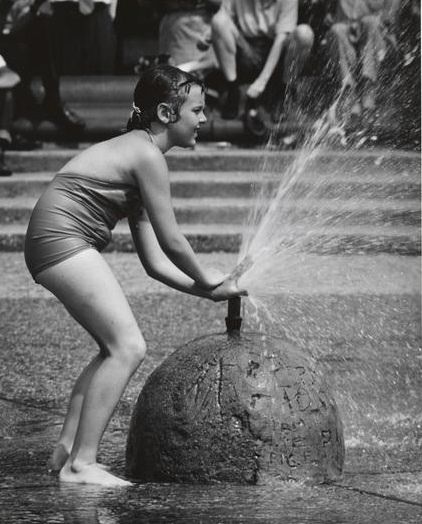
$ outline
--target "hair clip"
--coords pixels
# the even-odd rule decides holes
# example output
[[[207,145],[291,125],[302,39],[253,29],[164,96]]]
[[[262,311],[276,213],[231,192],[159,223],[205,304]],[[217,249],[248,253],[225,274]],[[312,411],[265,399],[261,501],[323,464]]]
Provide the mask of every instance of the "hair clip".
[[[180,91],[183,89],[186,94],[189,94],[191,88],[192,82],[192,81],[188,79],[180,83],[176,86],[176,91]]]
[[[140,116],[142,112],[141,111],[139,107],[135,105],[134,101],[132,105],[134,112],[135,110],[136,114]]]

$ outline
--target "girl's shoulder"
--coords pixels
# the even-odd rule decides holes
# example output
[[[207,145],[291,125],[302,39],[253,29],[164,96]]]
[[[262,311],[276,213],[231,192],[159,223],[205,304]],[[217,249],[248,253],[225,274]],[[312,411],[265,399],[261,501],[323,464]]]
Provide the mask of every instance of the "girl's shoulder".
[[[113,138],[103,144],[108,143],[113,146],[114,144],[119,148],[121,147],[139,157],[143,157],[147,160],[153,160],[157,158],[162,158],[164,155],[146,132],[142,132],[136,133],[132,131],[124,134],[119,137]]]
[[[147,177],[152,173],[162,173],[164,176],[168,171],[167,162],[162,152],[156,144],[152,142],[147,134],[143,135],[131,132],[121,136],[113,155],[114,161],[118,163],[120,172],[129,172],[137,178],[140,177],[142,178]]]
[[[131,164],[142,164],[154,162],[160,162],[165,158],[158,147],[149,140],[148,136],[136,135],[131,132],[92,145],[85,152],[86,156],[89,156],[94,159],[96,158],[100,161],[106,161],[112,164],[117,163],[123,167],[125,166],[130,167]]]

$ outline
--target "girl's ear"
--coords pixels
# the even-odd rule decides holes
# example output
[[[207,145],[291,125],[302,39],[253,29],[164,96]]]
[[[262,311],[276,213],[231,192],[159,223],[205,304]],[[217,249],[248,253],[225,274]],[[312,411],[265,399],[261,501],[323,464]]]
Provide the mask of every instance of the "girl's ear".
[[[159,121],[164,124],[169,124],[171,120],[171,109],[168,104],[164,103],[160,103],[157,107],[157,116]]]

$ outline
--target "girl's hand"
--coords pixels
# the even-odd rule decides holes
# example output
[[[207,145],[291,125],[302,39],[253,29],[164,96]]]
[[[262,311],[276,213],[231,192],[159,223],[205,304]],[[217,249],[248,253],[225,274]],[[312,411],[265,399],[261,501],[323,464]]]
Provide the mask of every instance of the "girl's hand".
[[[221,284],[227,277],[227,275],[217,269],[213,268],[206,268],[204,272],[205,273],[205,277],[204,281],[200,284],[198,283],[199,286],[203,288],[208,290],[212,290]]]
[[[217,302],[240,296],[247,296],[248,294],[245,289],[239,289],[237,281],[229,278],[225,278],[227,279],[217,287],[210,291],[210,297],[213,301]]]

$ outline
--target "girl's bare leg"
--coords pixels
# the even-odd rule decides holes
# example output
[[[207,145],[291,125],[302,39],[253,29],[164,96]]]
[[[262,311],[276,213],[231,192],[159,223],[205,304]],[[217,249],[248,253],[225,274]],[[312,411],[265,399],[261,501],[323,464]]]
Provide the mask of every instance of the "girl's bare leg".
[[[96,459],[99,443],[108,422],[129,380],[143,359],[145,351],[145,344],[132,312],[120,287],[109,267],[99,253],[92,249],[88,249],[59,264],[44,271],[38,277],[38,282],[56,295],[69,311],[77,311],[78,320],[101,345],[106,353],[97,365],[93,366],[81,381],[86,389],[82,402],[79,421],[70,455],[60,473],[61,480],[67,482],[92,483],[107,485],[120,485],[126,483],[96,465]]]
[[[100,341],[97,340],[100,350],[98,355],[94,357],[88,365],[83,370],[79,376],[73,388],[66,415],[58,441],[46,466],[50,472],[59,472],[66,462],[72,449],[80,418],[80,415],[84,399],[92,377],[105,357],[107,353],[106,349],[102,347]],[[88,326],[84,325],[84,321],[79,315],[77,310],[71,309],[68,304],[67,308],[72,317],[89,332]],[[107,467],[99,464],[100,467],[107,469]],[[94,335],[90,333],[93,338],[95,339]]]
[[[47,466],[49,471],[57,472],[64,466],[70,454],[75,438],[80,418],[83,401],[92,378],[99,366],[102,360],[100,353],[86,366],[78,378],[73,388],[65,420],[58,441],[48,462]]]

